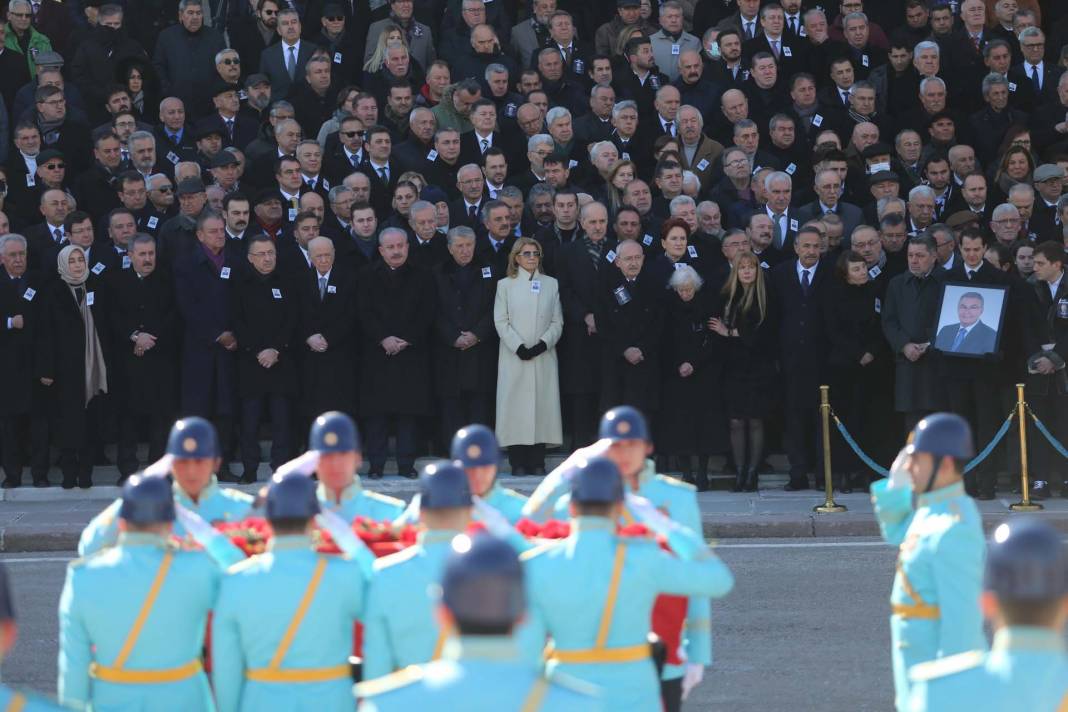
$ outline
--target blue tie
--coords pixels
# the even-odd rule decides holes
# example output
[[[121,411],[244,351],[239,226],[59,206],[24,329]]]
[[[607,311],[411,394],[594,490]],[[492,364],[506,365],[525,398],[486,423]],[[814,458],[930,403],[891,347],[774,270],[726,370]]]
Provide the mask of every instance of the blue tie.
[[[809,296],[811,284],[808,270],[802,270],[801,283],[801,287],[802,293],[805,297]]]
[[[950,351],[954,352],[958,351],[967,334],[967,330],[961,326],[955,338],[951,347]]]

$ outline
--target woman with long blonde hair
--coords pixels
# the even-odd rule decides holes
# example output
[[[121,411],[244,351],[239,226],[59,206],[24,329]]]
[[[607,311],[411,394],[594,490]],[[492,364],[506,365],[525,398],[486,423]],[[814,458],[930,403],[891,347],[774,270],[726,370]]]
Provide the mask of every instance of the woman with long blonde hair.
[[[757,491],[758,469],[763,459],[764,439],[764,422],[775,399],[776,363],[775,359],[776,335],[765,278],[757,256],[747,250],[737,254],[732,262],[730,274],[720,294],[721,308],[712,312],[720,315],[709,320],[709,328],[724,340],[723,390],[725,410],[730,422],[730,443],[736,470],[734,491]]]
[[[543,475],[545,445],[562,443],[562,428],[556,346],[563,332],[563,320],[557,280],[541,272],[542,253],[541,244],[531,238],[519,237],[510,251],[506,277],[498,282],[494,308],[494,323],[500,338],[496,406],[497,417],[496,434],[500,445],[507,448],[512,474]]]
[[[395,41],[400,41],[407,49],[408,45],[403,31],[397,24],[391,23],[387,23],[382,28],[377,40],[374,52],[364,65],[364,70],[370,74],[374,74],[382,67],[385,62],[388,43]]]

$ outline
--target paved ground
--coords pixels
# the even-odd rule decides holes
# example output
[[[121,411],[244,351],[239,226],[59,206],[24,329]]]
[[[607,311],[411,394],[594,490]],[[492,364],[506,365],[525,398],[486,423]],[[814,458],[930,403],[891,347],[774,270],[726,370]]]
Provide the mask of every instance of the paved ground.
[[[885,603],[891,581],[894,551],[878,542],[860,540],[795,543],[770,540],[748,540],[744,542],[724,542],[718,550],[737,576],[736,590],[713,608],[715,664],[703,684],[684,708],[691,711],[717,709],[739,712],[776,710],[873,711],[891,710],[892,693]],[[50,693],[54,692],[57,639],[56,609],[68,553],[4,556],[12,572],[21,631],[18,646],[3,668],[4,683]]]

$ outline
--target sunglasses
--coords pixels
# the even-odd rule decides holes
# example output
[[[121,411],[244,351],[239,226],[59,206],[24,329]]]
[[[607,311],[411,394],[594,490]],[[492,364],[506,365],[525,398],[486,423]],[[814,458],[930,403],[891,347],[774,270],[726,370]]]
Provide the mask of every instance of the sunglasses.
[[[529,258],[536,258],[541,256],[541,253],[537,251],[522,251],[518,253],[520,257]]]
[[[342,15],[340,16],[325,16],[324,19],[334,22],[339,22],[344,21],[345,17]]]
[[[273,10],[263,9],[262,14],[266,16],[272,16],[277,14],[277,10]]]
[[[358,136],[363,137],[366,133],[363,131],[344,131],[340,133],[344,136],[350,138],[356,137]]]
[[[61,163],[49,163],[44,165],[44,168],[51,170],[57,170],[65,168],[65,164]]]
[[[221,63],[229,66],[240,65],[240,58],[227,58],[222,60],[221,59]]]
[[[156,190],[162,193],[169,193],[173,191],[173,187],[171,186],[163,186],[153,189]]]

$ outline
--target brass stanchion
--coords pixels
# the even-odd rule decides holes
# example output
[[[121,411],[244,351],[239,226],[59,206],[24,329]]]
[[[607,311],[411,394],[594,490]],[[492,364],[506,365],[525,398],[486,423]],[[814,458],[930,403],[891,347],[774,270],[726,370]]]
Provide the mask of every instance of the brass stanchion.
[[[815,506],[814,511],[820,513],[838,513],[847,511],[846,507],[835,502],[833,496],[832,469],[830,443],[830,420],[829,385],[820,385],[820,408],[823,428],[822,437],[824,456],[825,500],[824,504]]]
[[[1029,488],[1028,455],[1026,434],[1027,416],[1024,393],[1025,384],[1016,384],[1017,394],[1017,416],[1019,423],[1020,455],[1022,498],[1021,502],[1010,505],[1010,511],[1029,512],[1038,511],[1044,509],[1041,504],[1031,502]]]

